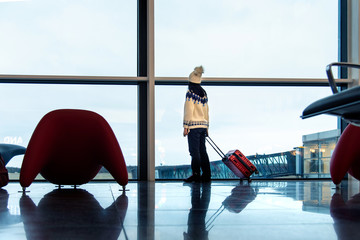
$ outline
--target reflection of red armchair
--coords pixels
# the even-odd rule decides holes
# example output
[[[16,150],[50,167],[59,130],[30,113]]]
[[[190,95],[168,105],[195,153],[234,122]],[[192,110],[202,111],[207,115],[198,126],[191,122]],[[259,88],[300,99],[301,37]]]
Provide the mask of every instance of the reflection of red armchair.
[[[330,207],[330,213],[334,221],[334,228],[337,234],[338,238],[343,240],[352,239],[358,239],[357,235],[355,235],[359,232],[360,222],[360,195],[359,193],[353,196],[345,202],[343,198],[339,193],[335,193],[332,197]]]
[[[88,182],[96,176],[103,165],[106,168],[118,183],[124,187],[128,182],[128,175],[126,166],[121,149],[111,128],[105,119],[96,113],[84,110],[66,109],[52,111],[45,115],[38,124],[31,138],[26,151],[22,165],[20,175],[20,183],[23,188],[28,187],[39,173],[47,180],[54,184],[65,185],[80,185]]]
[[[40,201],[37,206],[29,196],[25,195],[21,197],[19,202],[21,215],[23,221],[27,239],[31,240],[34,239],[118,239],[120,234],[123,229],[123,224],[126,214],[128,206],[128,197],[124,194],[120,195],[110,206],[104,209],[94,197],[93,195],[86,191],[81,189],[56,189],[44,196]]]

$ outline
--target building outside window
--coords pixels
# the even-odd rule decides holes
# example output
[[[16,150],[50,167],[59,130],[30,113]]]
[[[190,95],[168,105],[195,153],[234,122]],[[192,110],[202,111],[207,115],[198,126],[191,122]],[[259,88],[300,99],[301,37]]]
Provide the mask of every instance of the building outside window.
[[[303,173],[305,178],[330,178],[330,159],[336,144],[340,136],[340,130],[336,129],[336,130],[327,131],[323,132],[315,133],[303,136],[303,146],[304,150],[303,157],[304,171]]]

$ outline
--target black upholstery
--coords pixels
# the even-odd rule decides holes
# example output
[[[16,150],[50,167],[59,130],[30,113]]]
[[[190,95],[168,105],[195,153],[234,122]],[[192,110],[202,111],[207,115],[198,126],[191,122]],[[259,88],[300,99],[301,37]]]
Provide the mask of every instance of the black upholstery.
[[[301,117],[303,118],[307,118],[322,114],[328,114],[345,117],[348,116],[356,120],[360,120],[360,86],[358,86],[332,95],[318,100],[314,102],[304,109],[303,113]]]

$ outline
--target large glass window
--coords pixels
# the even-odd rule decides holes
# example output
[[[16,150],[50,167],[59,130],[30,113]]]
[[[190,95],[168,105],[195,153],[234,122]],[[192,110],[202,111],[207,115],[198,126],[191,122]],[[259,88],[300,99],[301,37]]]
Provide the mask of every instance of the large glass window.
[[[155,0],[155,77],[186,77],[194,67],[201,64],[205,67],[204,77],[275,78],[325,78],[325,65],[338,60],[338,0],[289,1],[283,0],[239,0],[223,1]],[[99,76],[137,76],[137,1],[93,0],[34,0],[30,1],[0,1],[0,74]],[[304,141],[304,137],[312,134],[331,131],[337,128],[336,117],[322,116],[305,120],[300,119],[301,112],[309,103],[332,93],[328,87],[293,87],[205,86],[210,98],[210,134],[224,151],[237,148],[254,161],[264,161],[268,164],[257,177],[275,177],[274,170],[283,175],[311,177],[315,174],[320,177],[328,176],[328,161],[337,138],[324,140]],[[137,166],[137,86],[54,85],[0,84],[1,93],[0,122],[0,142],[20,144],[26,146],[37,123],[44,114],[56,108],[79,108],[92,110],[101,114],[108,120],[118,139],[126,158],[130,178],[136,178]],[[156,122],[155,161],[157,178],[184,178],[189,172],[190,157],[187,148],[187,140],[182,135],[182,118],[186,86],[156,86],[155,108]],[[222,172],[219,156],[208,146],[210,157],[216,178],[232,178],[231,172]],[[12,160],[8,167],[19,167],[23,159],[17,158]],[[107,178],[107,173],[100,172],[101,178]]]
[[[72,75],[111,76],[136,76],[137,62],[137,42],[136,38],[137,20],[137,1],[117,0],[34,0],[30,1],[0,1],[0,74]]]
[[[201,64],[205,66],[205,77],[246,77],[265,78],[269,77],[282,78],[325,78],[325,65],[338,60],[338,0],[314,0],[310,1],[296,0],[289,1],[285,0],[234,0],[230,1],[204,0],[193,1],[189,0],[155,0],[155,70],[156,76],[187,76],[194,66]]]
[[[103,116],[109,123],[115,134],[123,152],[128,169],[130,179],[137,178],[136,172],[137,162],[137,86],[109,85],[73,85],[17,84],[0,84],[0,93],[0,142],[20,145],[26,147],[35,128],[42,117],[47,113],[53,110],[66,108],[91,110]],[[18,179],[23,156],[19,156],[12,159],[7,166],[9,170],[11,179]],[[97,178],[107,179],[112,178],[107,171],[101,170]]]
[[[330,161],[333,151],[340,136],[340,132],[339,128],[334,130],[328,131],[311,134],[303,136],[303,161],[304,167],[303,176],[306,178],[330,177]]]
[[[307,105],[320,98],[331,94],[330,87],[259,87],[237,86],[204,86],[209,96],[210,120],[209,134],[221,149],[225,152],[234,149],[238,149],[258,166],[260,173],[257,177],[273,178],[278,177],[300,177],[309,170],[307,166],[309,142],[304,136],[326,132],[337,129],[337,118],[324,115],[304,120],[299,117]],[[186,86],[156,86],[156,177],[161,178],[182,178],[191,172],[190,164],[191,158],[188,151],[187,139],[182,136],[182,125]],[[318,137],[312,159],[316,159],[316,164],[322,161],[321,166],[313,166],[312,171],[321,177],[329,177],[329,160],[337,139],[336,135],[333,141],[323,141]],[[230,178],[235,177],[227,172],[220,160],[222,160],[208,144],[207,149],[213,169],[213,178]],[[303,169],[304,161],[302,154],[305,146],[305,170]],[[318,159],[321,152],[321,160]]]

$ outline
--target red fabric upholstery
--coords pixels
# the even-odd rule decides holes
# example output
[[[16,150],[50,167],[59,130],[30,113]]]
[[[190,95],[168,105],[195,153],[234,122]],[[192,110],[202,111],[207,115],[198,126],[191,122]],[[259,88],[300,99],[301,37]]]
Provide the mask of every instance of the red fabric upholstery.
[[[22,165],[20,175],[20,183],[22,187],[28,187],[39,173],[46,179],[54,184],[73,185],[78,185],[86,183],[93,179],[103,166],[107,169],[114,178],[120,185],[125,186],[128,182],[128,175],[126,166],[121,149],[111,128],[105,119],[98,114],[90,111],[70,109],[62,109],[50,112],[43,117],[38,124],[31,138],[26,151]]]
[[[330,163],[330,171],[332,180],[335,184],[339,184],[344,177],[347,172],[354,177],[360,181],[360,146],[359,148],[360,140],[360,128],[353,125],[349,124],[341,135],[332,155]]]

